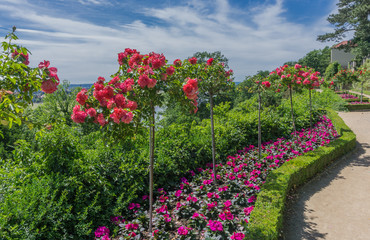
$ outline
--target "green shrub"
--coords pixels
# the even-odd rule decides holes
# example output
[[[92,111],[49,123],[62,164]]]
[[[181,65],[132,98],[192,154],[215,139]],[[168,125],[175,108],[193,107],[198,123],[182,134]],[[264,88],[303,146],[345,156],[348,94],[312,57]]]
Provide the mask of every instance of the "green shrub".
[[[335,111],[329,109],[328,114],[341,137],[328,145],[317,149],[309,153],[298,157],[293,160],[286,163],[280,168],[275,170],[269,175],[258,196],[256,201],[255,208],[251,215],[249,229],[249,233],[250,239],[258,240],[259,239],[279,239],[281,236],[281,231],[283,223],[283,215],[286,201],[286,197],[292,187],[298,186],[302,184],[317,173],[321,171],[330,163],[334,160],[343,155],[355,147],[356,143],[356,137]]]
[[[104,138],[101,132],[68,125],[62,122],[32,141],[20,141],[10,157],[2,160],[0,167],[0,239],[22,239],[25,235],[29,239],[91,239],[93,235],[92,230],[102,225],[110,226],[110,217],[127,213],[127,207],[130,202],[140,202],[140,197],[148,192],[148,133],[137,134],[135,138],[118,141]],[[155,188],[162,187],[170,188],[178,184],[180,177],[187,176],[188,172],[212,161],[210,119],[183,118],[180,124],[174,117],[169,122],[164,115],[165,126],[156,129]],[[251,144],[257,145],[257,102],[255,96],[231,109],[231,103],[219,104],[215,109],[215,122],[217,158],[221,163],[229,155]],[[263,105],[262,118],[262,140],[266,141],[283,136],[288,137],[292,129],[289,100],[271,94],[270,99],[277,99],[282,104],[273,108],[274,103]],[[294,94],[294,109],[297,121],[297,129],[309,126],[308,93]],[[314,120],[318,117],[323,106],[330,105],[336,95],[331,92],[321,94],[313,93]]]

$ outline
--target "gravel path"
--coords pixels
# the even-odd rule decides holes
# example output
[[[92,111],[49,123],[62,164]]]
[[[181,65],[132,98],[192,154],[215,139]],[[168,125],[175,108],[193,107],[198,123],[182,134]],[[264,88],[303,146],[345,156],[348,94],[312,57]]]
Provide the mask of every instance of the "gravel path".
[[[300,188],[289,197],[288,206],[285,214],[283,235],[282,239],[291,240],[305,239],[352,240],[370,240],[370,112],[340,112],[339,114],[348,126],[353,130],[357,137],[357,148],[345,156],[338,160],[322,173]]]

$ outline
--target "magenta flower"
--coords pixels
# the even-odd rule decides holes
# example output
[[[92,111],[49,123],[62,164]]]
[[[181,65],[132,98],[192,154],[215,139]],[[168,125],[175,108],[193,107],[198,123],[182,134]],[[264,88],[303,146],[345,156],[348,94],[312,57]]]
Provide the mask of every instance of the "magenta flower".
[[[176,198],[177,197],[180,197],[181,196],[182,190],[177,190],[175,193]]]
[[[245,237],[246,236],[242,233],[234,233],[231,237],[231,239],[236,240],[243,240]]]
[[[110,232],[108,228],[104,226],[100,226],[100,228],[99,226],[95,232],[95,237],[99,238],[105,235],[108,235],[108,237]]]
[[[209,223],[207,225],[211,227],[209,228],[213,231],[223,231],[223,226],[221,222],[214,220],[215,221],[209,220]]]
[[[255,201],[256,200],[256,196],[252,195],[254,196],[251,196],[248,200],[249,203],[251,203]]]
[[[244,208],[244,212],[247,216],[250,215],[251,211],[252,212],[254,208],[254,206],[249,206],[251,207]]]
[[[188,230],[190,230],[190,228],[182,226],[178,229],[178,234],[181,235],[187,235],[188,234]]]
[[[230,200],[226,200],[228,201],[225,201],[224,206],[228,208],[228,206],[229,208],[232,204]]]

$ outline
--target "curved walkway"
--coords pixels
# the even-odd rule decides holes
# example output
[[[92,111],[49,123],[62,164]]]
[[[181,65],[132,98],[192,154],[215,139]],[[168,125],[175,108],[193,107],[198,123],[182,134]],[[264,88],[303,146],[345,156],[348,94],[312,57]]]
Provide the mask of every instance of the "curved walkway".
[[[288,197],[288,206],[285,213],[283,236],[282,239],[291,240],[305,239],[309,240],[313,239],[344,240],[370,240],[370,112],[340,112],[339,114],[348,126],[353,130],[357,137],[357,148],[332,164],[330,167]]]

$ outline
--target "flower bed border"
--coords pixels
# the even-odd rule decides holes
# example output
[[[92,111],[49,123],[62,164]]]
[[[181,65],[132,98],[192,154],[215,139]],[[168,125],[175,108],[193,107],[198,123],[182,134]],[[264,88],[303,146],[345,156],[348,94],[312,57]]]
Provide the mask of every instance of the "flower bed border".
[[[357,111],[366,110],[370,110],[370,104],[347,104],[346,106],[349,112],[350,111]]]
[[[284,165],[270,173],[265,184],[262,186],[262,190],[258,195],[254,210],[251,214],[250,222],[249,226],[248,239],[277,239],[281,236],[283,224],[283,217],[286,201],[286,197],[290,190],[304,183],[326,167],[330,163],[356,147],[356,136],[348,126],[344,122],[334,110],[327,110],[327,114],[333,123],[341,137],[325,146],[304,154],[284,164]]]

